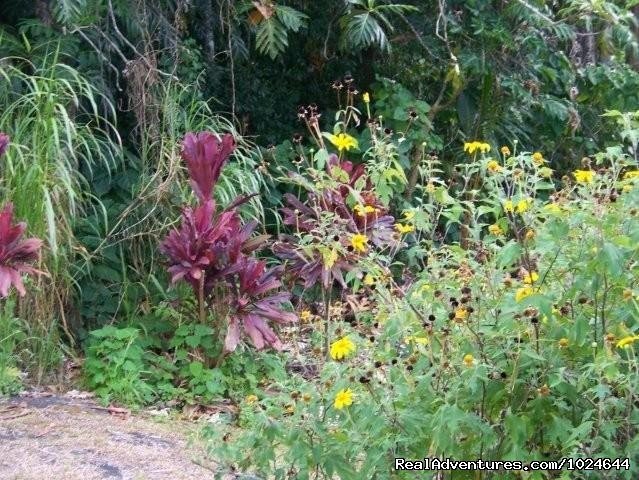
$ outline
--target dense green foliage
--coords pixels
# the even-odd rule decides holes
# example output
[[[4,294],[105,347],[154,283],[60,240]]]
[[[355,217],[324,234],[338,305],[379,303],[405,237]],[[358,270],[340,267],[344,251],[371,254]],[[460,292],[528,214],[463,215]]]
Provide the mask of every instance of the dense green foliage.
[[[221,474],[240,468],[270,478],[415,478],[393,469],[393,458],[557,460],[562,457],[630,458],[630,468],[620,471],[462,473],[443,478],[636,479],[639,466],[639,261],[639,52],[638,2],[620,0],[512,1],[403,0],[238,0],[7,0],[0,3],[0,205],[13,205],[15,216],[0,214],[0,295],[0,357],[0,394],[13,394],[31,383],[64,382],[64,365],[82,363],[82,383],[106,404],[183,406],[228,402],[233,412],[205,431]]]

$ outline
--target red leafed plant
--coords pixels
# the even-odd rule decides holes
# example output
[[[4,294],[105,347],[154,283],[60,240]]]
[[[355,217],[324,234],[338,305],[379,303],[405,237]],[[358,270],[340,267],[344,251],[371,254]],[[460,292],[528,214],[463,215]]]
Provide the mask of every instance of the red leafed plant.
[[[22,297],[26,292],[22,279],[24,274],[37,274],[41,273],[32,266],[32,262],[37,260],[42,243],[40,239],[35,238],[21,239],[27,227],[24,222],[13,224],[13,204],[8,202],[0,213],[0,297],[4,298],[8,296],[10,288],[13,285]],[[0,156],[6,151],[9,141],[9,137],[0,131]]]
[[[200,321],[205,322],[211,312],[215,317],[221,330],[225,330],[224,352],[231,352],[237,347],[242,329],[247,334],[256,348],[260,349],[266,346],[281,349],[281,342],[269,324],[296,321],[296,315],[281,308],[289,301],[290,293],[286,292],[273,293],[280,285],[281,267],[267,269],[265,262],[253,258],[253,252],[260,247],[265,240],[264,236],[250,238],[257,222],[244,225],[236,209],[250,197],[239,197],[227,208],[219,211],[212,196],[213,190],[223,168],[235,146],[233,137],[229,134],[220,137],[210,132],[195,133],[187,133],[183,141],[182,157],[187,166],[192,187],[199,203],[194,207],[184,206],[180,227],[170,232],[160,245],[160,250],[168,259],[168,269],[173,284],[181,280],[189,283],[198,299]]]
[[[345,273],[352,270],[358,263],[360,255],[351,245],[352,236],[365,236],[372,246],[380,249],[398,246],[398,239],[394,227],[395,219],[388,213],[388,209],[381,204],[373,191],[363,165],[354,166],[350,161],[340,161],[336,155],[330,155],[326,171],[335,184],[317,190],[309,191],[305,203],[290,193],[284,195],[285,205],[281,210],[284,224],[293,228],[297,235],[282,235],[272,249],[281,259],[286,261],[286,270],[294,279],[302,281],[305,288],[311,288],[319,282],[324,289],[331,288],[335,281],[346,289]],[[357,196],[358,202],[354,208],[348,205],[349,196]],[[305,237],[308,242],[300,242],[300,237]]]

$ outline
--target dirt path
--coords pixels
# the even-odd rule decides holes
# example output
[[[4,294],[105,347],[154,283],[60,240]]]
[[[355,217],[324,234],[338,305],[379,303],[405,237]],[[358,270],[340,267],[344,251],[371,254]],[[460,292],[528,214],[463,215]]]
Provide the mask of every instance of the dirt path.
[[[159,420],[143,415],[127,415],[125,411],[113,414],[80,395],[31,395],[0,401],[0,480],[169,480],[213,479],[215,467],[205,457],[202,447],[188,440],[198,426],[192,423],[165,419]]]

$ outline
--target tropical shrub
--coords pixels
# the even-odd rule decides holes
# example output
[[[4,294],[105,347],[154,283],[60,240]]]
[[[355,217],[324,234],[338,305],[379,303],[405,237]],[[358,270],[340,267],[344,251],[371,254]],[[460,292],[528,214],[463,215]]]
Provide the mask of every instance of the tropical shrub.
[[[217,212],[212,193],[221,171],[234,148],[234,138],[228,134],[220,139],[210,132],[187,133],[184,139],[182,155],[188,169],[193,190],[199,203],[195,208],[184,207],[180,228],[170,232],[159,248],[168,258],[172,284],[182,279],[190,284],[198,303],[198,321],[204,325],[212,313],[218,335],[224,335],[224,346],[217,361],[218,366],[226,353],[234,351],[238,344],[242,330],[248,335],[256,348],[260,349],[268,345],[277,349],[281,348],[280,340],[270,326],[270,321],[282,324],[295,321],[296,315],[281,308],[291,296],[285,292],[273,293],[280,285],[281,267],[267,268],[266,261],[257,259],[251,255],[264,241],[264,237],[249,238],[256,225],[254,221],[243,226],[237,208],[249,198],[239,197],[222,211]]]

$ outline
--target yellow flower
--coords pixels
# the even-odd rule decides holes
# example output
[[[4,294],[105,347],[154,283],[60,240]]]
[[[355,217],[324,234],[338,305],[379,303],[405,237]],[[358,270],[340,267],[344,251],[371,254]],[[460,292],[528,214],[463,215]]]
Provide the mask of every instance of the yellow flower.
[[[348,337],[344,337],[332,343],[330,347],[330,353],[331,357],[335,360],[340,360],[348,356],[356,351],[356,346]]]
[[[328,137],[329,141],[335,146],[337,147],[340,152],[344,150],[348,151],[352,148],[358,149],[358,141],[353,137],[345,133],[340,133],[336,135],[329,134]]]
[[[532,203],[532,199],[528,198],[524,199],[522,199],[517,202],[516,209],[515,207],[516,212],[521,214],[527,211]]]
[[[434,183],[429,181],[425,188],[426,192],[429,193],[434,193],[435,191],[435,187]]]
[[[525,286],[518,289],[515,294],[515,298],[516,302],[520,302],[523,299],[533,294],[534,292],[533,288],[529,286]]]
[[[639,335],[635,335],[633,336],[627,336],[618,341],[616,345],[618,349],[619,348],[627,348],[634,343],[634,342],[639,340]]]
[[[535,152],[532,154],[532,158],[533,162],[537,165],[540,165],[544,163],[545,161],[544,157],[543,156],[540,152]]]
[[[323,250],[323,260],[325,269],[332,269],[335,263],[338,258],[338,254],[337,249],[333,248],[331,249],[327,248]]]
[[[371,286],[375,284],[375,279],[371,274],[367,273],[364,277],[363,280],[363,284],[367,286]]]
[[[544,206],[544,210],[551,213],[555,214],[559,214],[562,212],[561,208],[558,204],[554,203],[549,203]]]
[[[510,200],[506,200],[503,205],[504,211],[508,213],[512,213],[514,210],[513,202]]]
[[[486,143],[478,141],[474,141],[472,142],[468,142],[464,143],[464,151],[472,155],[477,151],[482,153],[486,153],[490,151],[490,145]]]
[[[311,317],[312,316],[310,310],[303,310],[300,314],[300,320],[303,322],[307,322]]]
[[[360,234],[354,234],[351,238],[351,244],[355,251],[362,252],[362,253],[366,252],[367,248],[368,238],[366,235]]]
[[[502,228],[497,224],[493,224],[488,227],[488,229],[489,233],[495,236],[499,236],[504,234],[504,232]]]
[[[632,179],[639,178],[639,170],[635,170],[631,171],[628,171],[624,173],[623,179],[626,180]]]
[[[596,173],[591,170],[574,170],[573,174],[577,182],[587,184],[592,182]]]
[[[627,184],[622,187],[622,191],[623,193],[627,193],[633,190],[633,185],[631,184]]]
[[[553,170],[548,167],[543,167],[539,169],[539,173],[542,177],[547,179],[551,178],[553,174]]]
[[[404,339],[404,343],[407,344],[414,343],[420,345],[424,345],[428,344],[429,340],[427,337],[409,336]]]
[[[525,240],[527,240],[529,241],[535,238],[536,234],[534,230],[530,229],[528,229],[525,234]]]
[[[351,389],[347,388],[348,389],[343,389],[338,392],[335,397],[334,402],[334,408],[339,410],[349,406],[353,404],[353,393]]]
[[[564,348],[568,346],[569,345],[569,341],[566,337],[562,338],[558,341],[560,348]]]
[[[463,363],[468,367],[472,367],[474,363],[474,358],[472,354],[466,354],[463,358]]]
[[[454,319],[459,322],[466,320],[468,317],[469,313],[467,309],[463,307],[460,307],[455,310],[454,315],[455,313]]]
[[[501,153],[505,156],[510,156],[511,154],[511,152],[508,146],[502,146],[500,149]]]
[[[403,218],[407,221],[408,221],[412,220],[415,216],[415,212],[411,210],[407,210],[403,212]]]
[[[376,213],[378,209],[370,205],[367,205],[357,204],[353,209],[355,213],[359,216],[365,216],[370,213]]]
[[[405,234],[413,232],[415,230],[414,226],[406,224],[399,223],[395,223],[395,230],[402,234]]]
[[[538,272],[533,271],[529,273],[528,272],[524,275],[523,280],[524,283],[530,285],[537,281],[539,278]]]
[[[255,395],[251,394],[252,395],[248,395],[245,399],[245,401],[248,405],[252,405],[258,402],[259,398]]]
[[[491,160],[487,163],[487,167],[486,167],[489,172],[494,173],[498,172],[502,170],[502,168],[499,163],[495,160]]]
[[[362,96],[363,102],[366,104],[370,103],[370,96],[368,92],[364,92]]]

